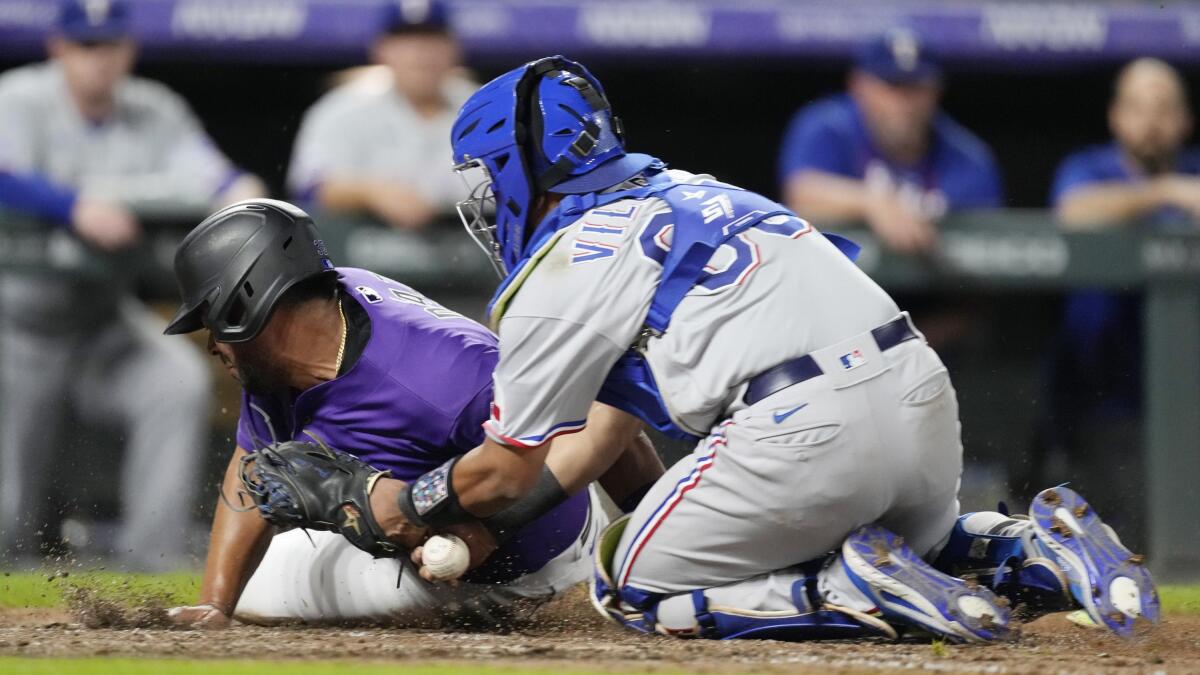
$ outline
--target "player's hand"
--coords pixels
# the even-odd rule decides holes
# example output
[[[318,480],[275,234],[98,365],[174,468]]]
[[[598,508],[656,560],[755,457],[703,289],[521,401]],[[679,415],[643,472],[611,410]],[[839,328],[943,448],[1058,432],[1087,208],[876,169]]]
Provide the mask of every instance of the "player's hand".
[[[418,547],[432,534],[429,529],[409,522],[397,505],[398,496],[406,484],[402,481],[381,476],[374,482],[369,495],[370,505],[374,518],[390,542],[410,551]]]
[[[180,627],[211,629],[222,629],[228,627],[231,621],[230,617],[213,604],[201,604],[203,605],[175,607],[167,611],[168,619],[172,625]]]
[[[866,207],[866,222],[887,248],[899,253],[908,254],[926,253],[936,248],[938,241],[938,233],[933,223],[917,214],[891,191],[872,195]]]
[[[1184,210],[1194,219],[1200,222],[1200,177],[1172,174],[1158,179],[1156,186],[1163,202],[1168,205]]]
[[[466,543],[470,554],[468,569],[473,569],[483,564],[499,546],[491,533],[479,522],[457,524],[446,528],[444,532],[456,535]],[[430,582],[457,584],[457,580],[436,580],[432,574],[424,567],[422,558],[423,546],[418,546],[411,551],[410,560],[416,565],[422,578]]]
[[[418,230],[428,224],[434,215],[434,209],[423,197],[410,188],[394,183],[379,183],[369,186],[367,193],[367,205],[374,214],[395,229],[402,230]]]
[[[139,240],[141,232],[137,220],[129,210],[121,205],[84,196],[80,196],[76,201],[71,214],[71,226],[81,239],[97,248],[106,251],[114,251],[132,246]]]

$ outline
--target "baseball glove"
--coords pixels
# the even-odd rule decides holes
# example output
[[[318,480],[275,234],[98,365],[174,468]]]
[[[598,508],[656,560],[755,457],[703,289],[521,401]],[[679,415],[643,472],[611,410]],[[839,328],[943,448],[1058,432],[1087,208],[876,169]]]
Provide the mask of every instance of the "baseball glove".
[[[290,441],[271,444],[243,458],[240,470],[241,481],[265,520],[280,527],[295,527],[339,532],[357,547],[377,557],[396,557],[400,552],[399,547],[388,540],[371,512],[369,494],[374,481],[387,473],[374,468],[352,455],[331,449],[314,437],[317,442]]]

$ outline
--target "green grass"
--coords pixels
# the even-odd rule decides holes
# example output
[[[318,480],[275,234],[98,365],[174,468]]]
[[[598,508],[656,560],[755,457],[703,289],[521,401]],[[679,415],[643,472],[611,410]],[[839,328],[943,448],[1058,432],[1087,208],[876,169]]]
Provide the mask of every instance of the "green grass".
[[[1200,615],[1200,585],[1165,585],[1159,588],[1163,611],[1168,614]]]
[[[200,577],[197,573],[183,572],[160,574],[127,574],[109,571],[78,572],[64,577],[49,573],[13,572],[0,573],[0,608],[55,608],[65,606],[63,592],[72,588],[94,589],[106,595],[135,598],[150,596],[163,598],[173,606],[194,603],[199,591]]]
[[[56,675],[62,673],[85,675],[208,675],[262,675],[265,667],[262,661],[240,660],[209,660],[194,661],[163,659],[72,659],[12,658],[0,657],[0,672],[13,675]],[[404,673],[408,675],[469,675],[475,673],[502,675],[547,674],[563,672],[561,667],[529,668],[509,666],[438,664],[381,663],[346,661],[273,661],[268,668],[273,675],[319,675],[353,673],[357,675],[373,675],[387,673]],[[606,672],[568,669],[568,673],[584,675]]]

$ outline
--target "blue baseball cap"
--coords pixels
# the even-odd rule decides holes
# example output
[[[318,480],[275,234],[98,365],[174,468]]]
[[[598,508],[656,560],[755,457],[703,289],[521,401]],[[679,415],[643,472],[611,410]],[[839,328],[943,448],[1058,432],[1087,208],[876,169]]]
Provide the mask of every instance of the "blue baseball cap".
[[[914,31],[904,28],[894,28],[862,45],[857,55],[856,64],[858,68],[890,83],[901,85],[940,81],[942,72],[939,60],[922,42],[919,36]]]
[[[439,0],[392,0],[386,5],[382,31],[392,34],[427,33],[449,33],[450,29],[448,14],[445,4]]]
[[[80,42],[110,42],[123,39],[131,35],[131,26],[129,6],[125,0],[63,0],[60,5],[57,29],[60,34],[71,41]]]

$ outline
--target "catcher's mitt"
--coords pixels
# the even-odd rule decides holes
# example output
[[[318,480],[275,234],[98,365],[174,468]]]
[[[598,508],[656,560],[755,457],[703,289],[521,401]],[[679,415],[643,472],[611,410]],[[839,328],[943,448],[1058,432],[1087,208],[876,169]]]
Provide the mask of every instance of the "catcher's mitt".
[[[274,525],[339,532],[357,547],[377,557],[393,557],[399,554],[399,547],[388,540],[371,512],[369,494],[373,481],[387,473],[374,468],[352,455],[331,449],[313,437],[317,442],[288,441],[269,445],[243,458],[240,470],[241,482],[255,502],[263,518]]]

